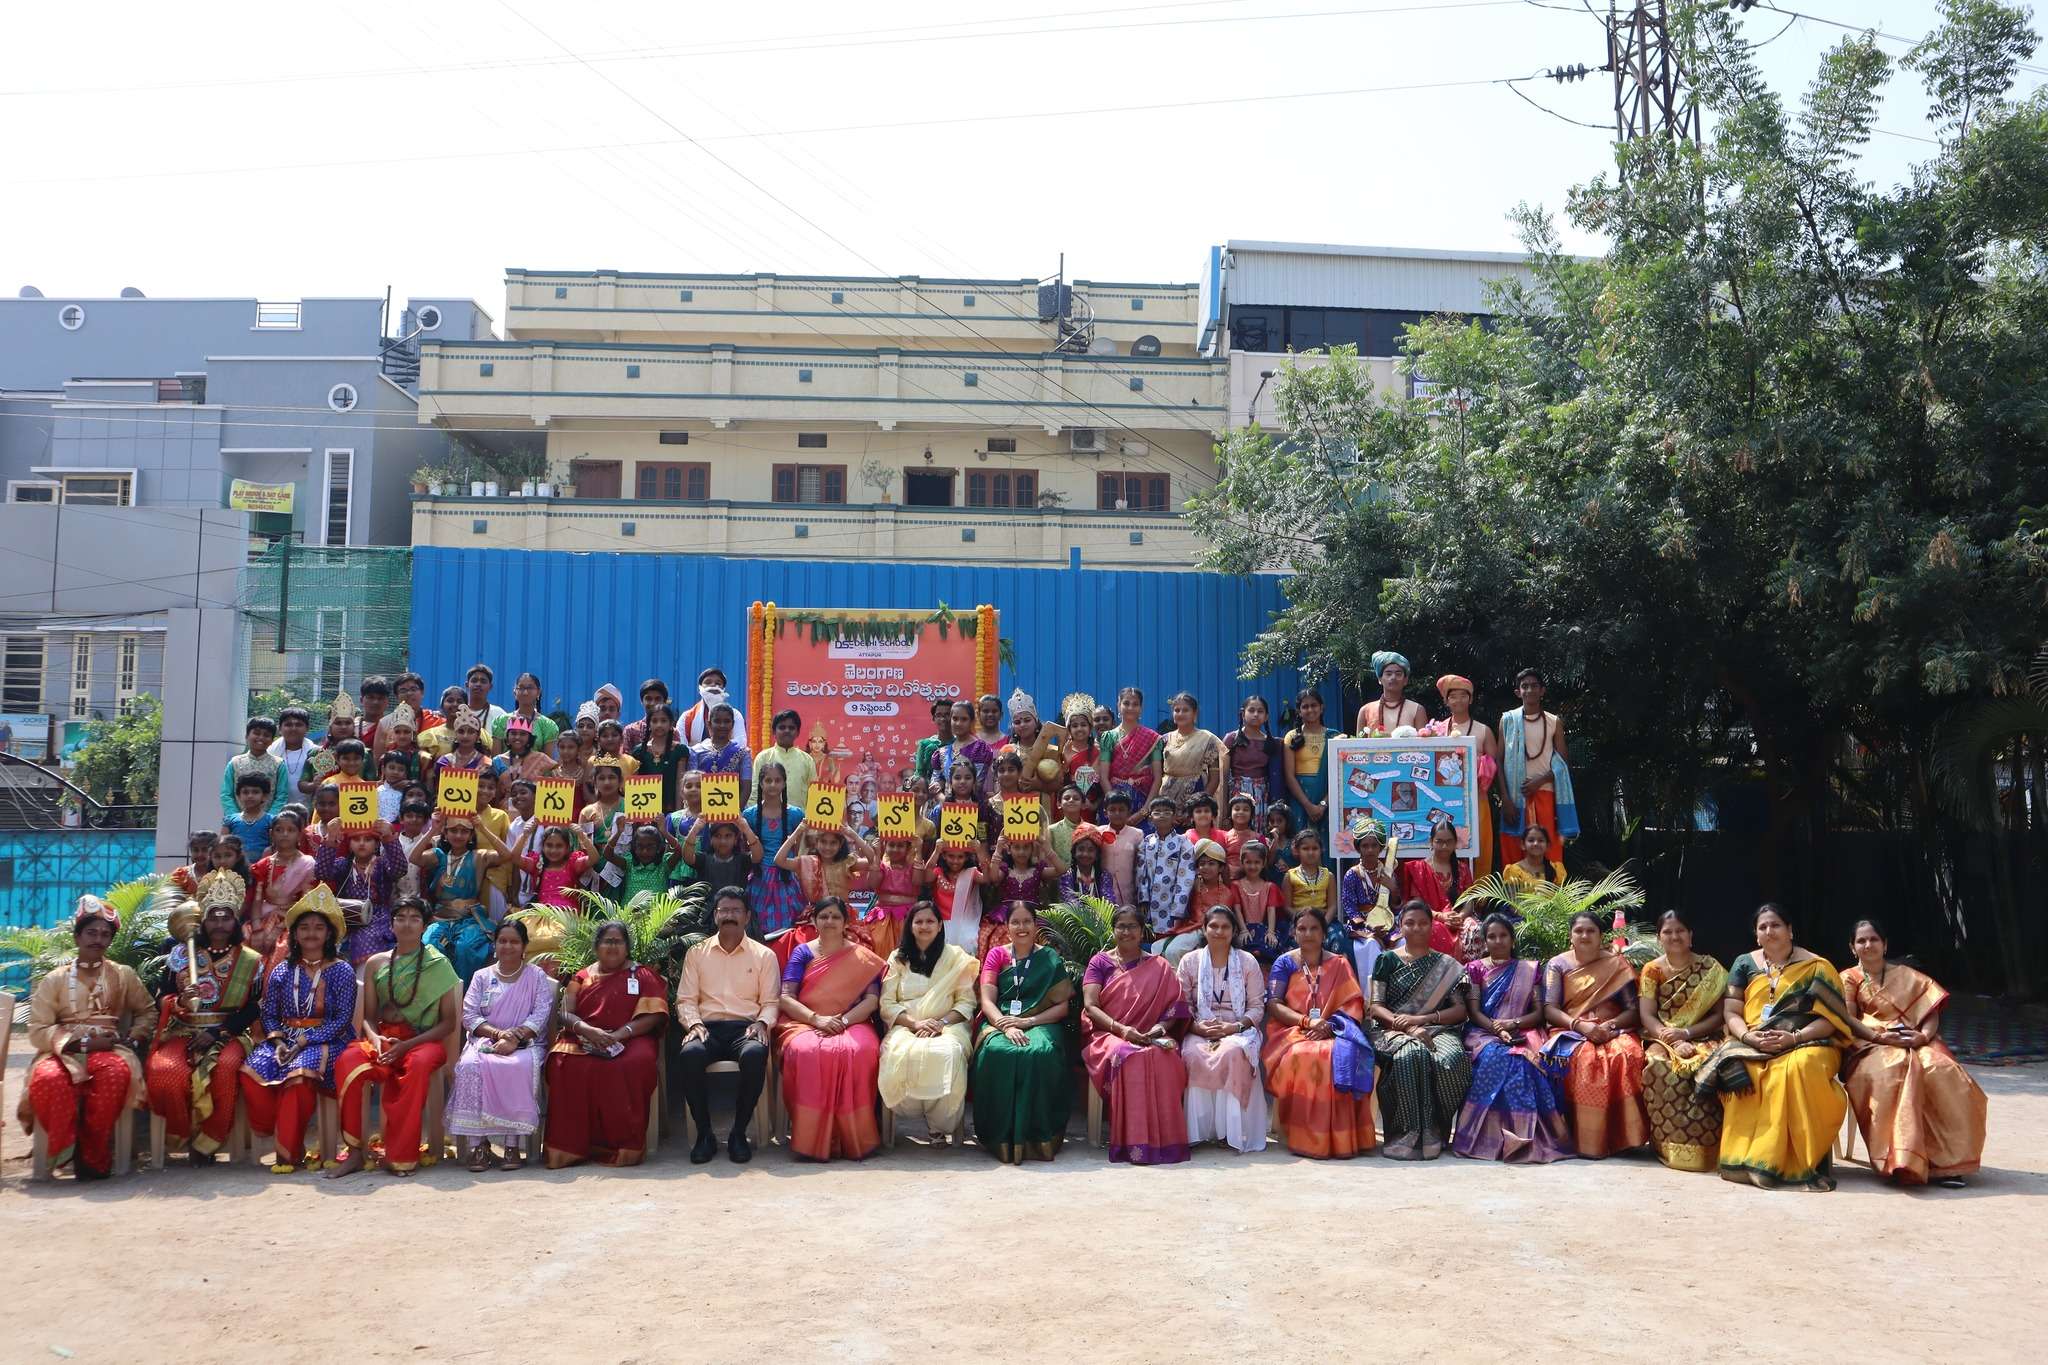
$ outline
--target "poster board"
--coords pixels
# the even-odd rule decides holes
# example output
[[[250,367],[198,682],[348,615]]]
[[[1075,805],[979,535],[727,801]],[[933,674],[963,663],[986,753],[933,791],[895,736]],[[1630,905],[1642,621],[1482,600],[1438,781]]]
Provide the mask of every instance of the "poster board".
[[[845,788],[845,803],[873,815],[880,796],[902,790],[919,740],[931,734],[931,703],[967,699],[994,689],[999,650],[995,609],[886,610],[863,608],[806,609],[754,603],[749,615],[747,696],[751,746],[758,752],[771,742],[767,727],[776,712],[794,709],[801,718],[797,745],[812,756],[818,782]]]
[[[1354,858],[1356,854],[1348,825],[1362,813],[1380,821],[1407,857],[1424,857],[1432,825],[1448,821],[1459,831],[1458,856],[1475,857],[1477,848],[1476,815],[1481,797],[1477,781],[1477,739],[1467,736],[1378,737],[1332,741],[1325,755],[1331,769],[1328,839],[1333,857]]]

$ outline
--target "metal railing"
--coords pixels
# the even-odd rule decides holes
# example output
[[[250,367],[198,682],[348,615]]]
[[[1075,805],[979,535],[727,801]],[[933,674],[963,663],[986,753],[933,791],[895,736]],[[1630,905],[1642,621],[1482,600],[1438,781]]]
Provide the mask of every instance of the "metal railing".
[[[49,832],[75,828],[100,829],[154,829],[156,822],[156,805],[112,804],[101,802],[54,769],[0,750],[0,830],[26,830]]]

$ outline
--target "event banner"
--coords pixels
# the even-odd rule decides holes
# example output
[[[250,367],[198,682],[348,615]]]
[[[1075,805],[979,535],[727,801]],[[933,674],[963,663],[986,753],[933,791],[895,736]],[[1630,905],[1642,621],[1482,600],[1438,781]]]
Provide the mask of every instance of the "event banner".
[[[750,617],[747,715],[756,733],[755,749],[766,746],[765,732],[775,712],[794,710],[802,717],[798,743],[812,755],[819,784],[844,787],[851,810],[872,820],[879,795],[899,790],[912,766],[917,742],[931,733],[930,706],[935,699],[972,699],[977,690],[993,690],[997,649],[994,609],[951,611],[808,610],[756,603]]]
[[[1399,844],[1403,857],[1424,857],[1432,826],[1450,822],[1458,831],[1460,857],[1476,857],[1476,814],[1480,797],[1477,776],[1477,741],[1471,736],[1408,736],[1335,740],[1325,753],[1331,766],[1330,845],[1336,857],[1356,857],[1348,826],[1361,814],[1375,818]]]

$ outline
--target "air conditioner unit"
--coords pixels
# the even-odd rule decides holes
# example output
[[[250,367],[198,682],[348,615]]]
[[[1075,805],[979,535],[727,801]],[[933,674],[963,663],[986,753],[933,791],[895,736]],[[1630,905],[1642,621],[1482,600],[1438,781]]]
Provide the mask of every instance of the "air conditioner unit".
[[[1081,454],[1101,454],[1106,448],[1105,432],[1099,428],[1072,428],[1067,431],[1070,453]]]

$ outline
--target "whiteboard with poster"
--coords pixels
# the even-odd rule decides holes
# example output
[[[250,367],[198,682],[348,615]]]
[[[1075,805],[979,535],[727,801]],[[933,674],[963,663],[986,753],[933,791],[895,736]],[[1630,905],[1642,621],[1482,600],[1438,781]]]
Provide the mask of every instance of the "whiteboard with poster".
[[[1330,846],[1335,857],[1356,857],[1348,826],[1361,813],[1376,819],[1399,844],[1401,856],[1423,857],[1432,825],[1449,821],[1458,831],[1460,857],[1476,857],[1475,814],[1479,808],[1476,738],[1469,736],[1381,737],[1332,741],[1325,756],[1330,767]]]

